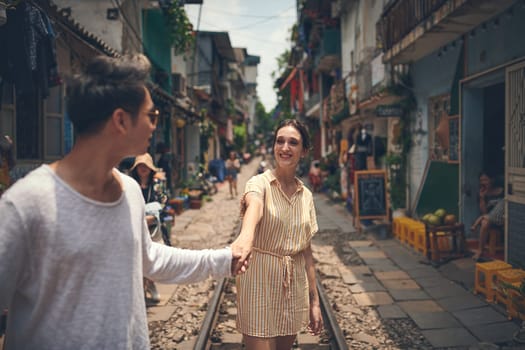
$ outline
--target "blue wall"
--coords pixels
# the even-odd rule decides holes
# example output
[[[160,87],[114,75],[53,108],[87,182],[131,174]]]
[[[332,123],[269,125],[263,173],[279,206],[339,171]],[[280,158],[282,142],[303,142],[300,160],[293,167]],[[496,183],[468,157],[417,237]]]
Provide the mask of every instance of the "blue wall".
[[[410,166],[409,180],[410,204],[415,205],[414,201],[421,182],[428,157],[429,150],[428,119],[428,98],[436,96],[450,92],[460,51],[459,43],[455,48],[450,45],[446,52],[441,54],[438,58],[437,52],[433,52],[422,59],[412,64],[411,69],[411,73],[414,89],[414,93],[417,103],[417,112],[414,118],[413,130],[418,127],[421,122],[421,128],[428,133],[421,135],[414,135],[414,144],[409,158]]]
[[[525,47],[523,37],[525,30],[525,7],[520,5],[516,5],[512,7],[512,15],[509,15],[507,11],[496,16],[491,20],[486,22],[486,30],[479,26],[474,30],[475,35],[466,35],[467,45],[467,68],[468,76],[505,63],[512,60],[525,56]],[[494,23],[496,19],[500,23],[496,26]]]

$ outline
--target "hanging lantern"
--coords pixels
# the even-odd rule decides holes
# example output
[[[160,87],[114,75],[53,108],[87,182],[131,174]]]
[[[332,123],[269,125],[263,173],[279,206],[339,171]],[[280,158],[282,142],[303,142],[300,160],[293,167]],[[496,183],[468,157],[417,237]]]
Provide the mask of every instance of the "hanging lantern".
[[[177,118],[175,121],[177,129],[178,127],[179,129],[184,127],[186,123],[186,121],[182,118]]]
[[[6,24],[7,22],[7,15],[6,13],[7,3],[3,2],[0,1],[0,26],[2,26]]]

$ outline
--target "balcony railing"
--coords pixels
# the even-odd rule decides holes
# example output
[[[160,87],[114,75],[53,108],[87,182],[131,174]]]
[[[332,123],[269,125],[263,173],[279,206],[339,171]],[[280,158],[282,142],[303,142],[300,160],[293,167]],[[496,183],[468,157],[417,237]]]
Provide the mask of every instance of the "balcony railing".
[[[393,45],[399,42],[417,26],[428,18],[448,0],[395,0],[388,3],[382,15],[380,20],[377,24],[377,33],[381,36],[380,40],[384,51],[391,49]]]

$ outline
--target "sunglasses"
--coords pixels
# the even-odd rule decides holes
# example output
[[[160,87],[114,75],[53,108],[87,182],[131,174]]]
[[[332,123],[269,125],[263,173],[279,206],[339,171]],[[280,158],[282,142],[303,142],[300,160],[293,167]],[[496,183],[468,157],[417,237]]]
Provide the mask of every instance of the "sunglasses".
[[[160,112],[159,110],[155,108],[147,113],[150,120],[151,124],[156,125],[158,121],[159,115],[160,117]]]

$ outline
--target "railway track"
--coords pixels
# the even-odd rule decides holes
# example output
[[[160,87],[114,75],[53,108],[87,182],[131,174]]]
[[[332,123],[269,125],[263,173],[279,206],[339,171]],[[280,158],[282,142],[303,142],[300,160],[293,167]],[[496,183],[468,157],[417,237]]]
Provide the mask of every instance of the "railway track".
[[[242,339],[240,334],[234,329],[235,317],[235,282],[233,278],[226,278],[217,283],[215,291],[210,299],[205,317],[202,324],[201,330],[195,342],[194,350],[240,349]],[[321,349],[344,350],[348,349],[345,339],[333,312],[329,301],[320,280],[318,277],[317,283],[325,329],[321,336],[317,337],[301,334],[297,337],[296,347],[300,349]]]

